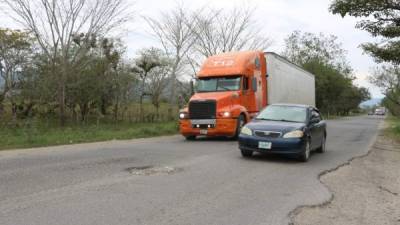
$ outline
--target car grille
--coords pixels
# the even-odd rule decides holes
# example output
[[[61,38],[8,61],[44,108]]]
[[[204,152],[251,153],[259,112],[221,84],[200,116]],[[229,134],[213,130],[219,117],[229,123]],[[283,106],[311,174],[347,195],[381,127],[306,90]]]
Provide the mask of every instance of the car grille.
[[[259,137],[273,138],[277,138],[281,137],[282,133],[281,132],[267,131],[254,131],[254,134]]]
[[[216,117],[216,101],[210,100],[206,100],[208,101],[191,101],[189,104],[189,115],[190,119],[215,119]]]

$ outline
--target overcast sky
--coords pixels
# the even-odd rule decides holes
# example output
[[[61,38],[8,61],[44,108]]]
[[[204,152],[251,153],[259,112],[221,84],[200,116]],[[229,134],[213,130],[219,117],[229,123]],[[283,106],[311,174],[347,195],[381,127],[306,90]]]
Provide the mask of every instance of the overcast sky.
[[[348,51],[348,58],[357,78],[355,82],[358,86],[368,87],[373,97],[383,97],[379,89],[369,84],[367,78],[372,67],[376,65],[371,57],[365,55],[359,47],[360,43],[371,42],[375,40],[366,32],[355,29],[356,19],[350,17],[342,18],[336,15],[332,15],[328,10],[331,0],[227,0],[191,0],[189,1],[181,1],[188,7],[194,9],[207,4],[211,7],[226,8],[230,8],[236,6],[248,5],[256,8],[254,17],[264,34],[272,38],[274,43],[268,51],[274,51],[278,53],[283,50],[284,39],[295,30],[300,30],[305,32],[333,34],[337,36],[339,41],[343,44],[343,48]],[[140,15],[152,16],[157,18],[161,12],[166,11],[177,4],[177,0],[135,0],[134,9],[136,13],[135,20],[130,24],[128,30],[122,34],[123,39],[128,47],[128,56],[133,57],[136,50],[144,47],[157,46],[157,41],[148,34],[145,24],[141,19]],[[7,27],[14,28],[18,26],[10,19],[0,14],[0,27]]]

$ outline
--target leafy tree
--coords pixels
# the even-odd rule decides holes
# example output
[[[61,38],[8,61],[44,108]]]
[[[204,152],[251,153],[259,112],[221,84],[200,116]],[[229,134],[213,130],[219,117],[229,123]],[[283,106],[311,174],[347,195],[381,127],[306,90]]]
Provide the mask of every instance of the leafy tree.
[[[139,57],[135,60],[135,64],[133,68],[132,67],[133,72],[137,74],[139,76],[140,80],[140,97],[139,101],[140,105],[140,117],[142,121],[143,119],[143,100],[146,95],[150,95],[150,94],[146,92],[146,86],[149,73],[154,69],[162,65],[161,62],[162,61],[160,57],[161,57],[162,51],[159,49],[155,48],[151,47],[153,48],[143,49],[139,50]]]
[[[336,36],[327,36],[323,34],[316,35],[311,33],[303,33],[296,31],[285,40],[286,47],[283,53],[288,59],[301,66],[308,71],[315,75],[316,83],[316,105],[323,112],[329,114],[348,114],[351,110],[356,109],[361,102],[370,96],[367,89],[355,87],[352,83],[353,77],[351,73],[352,70],[346,59],[346,53],[339,42],[338,44]]]
[[[381,88],[382,91],[385,95],[385,105],[396,115],[400,115],[397,109],[400,108],[400,67],[396,65],[385,64],[381,66],[374,69],[373,75],[369,77],[370,81],[377,86]]]
[[[11,102],[12,108],[12,115],[15,120],[17,110],[17,106],[15,102],[16,89],[18,89],[20,79],[23,73],[23,69],[29,61],[31,55],[33,51],[32,43],[32,39],[28,32],[18,30],[4,29],[0,29],[0,81],[1,79],[3,84],[0,88],[0,117],[4,107],[3,105],[5,100],[7,99]]]
[[[1,0],[5,5],[7,10],[14,12],[13,18],[18,22],[34,36],[43,53],[49,60],[53,76],[57,77],[57,93],[59,108],[60,125],[64,125],[66,121],[67,82],[70,75],[77,71],[77,64],[81,57],[85,57],[88,50],[90,50],[90,46],[75,42],[77,37],[84,39],[85,43],[92,44],[94,39],[99,36],[104,36],[109,32],[125,23],[129,18],[129,9],[125,0],[93,0],[91,1],[79,0]]]
[[[333,35],[326,35],[322,33],[318,34],[309,33],[307,32],[303,33],[299,31],[294,31],[285,41],[285,49],[282,54],[288,58],[291,61],[299,65],[303,65],[310,62],[315,62],[317,61],[323,64],[328,65],[346,75],[351,75],[352,70],[346,58],[347,52],[343,49],[342,44],[337,42],[337,37]]]
[[[383,37],[383,42],[375,43],[367,43],[362,45],[363,49],[374,57],[379,61],[391,62],[396,64],[400,64],[400,40],[398,39],[400,36],[400,2],[397,0],[334,0],[330,7],[331,12],[335,14],[339,14],[343,17],[347,15],[365,19],[357,23],[356,27],[371,33],[374,37]]]

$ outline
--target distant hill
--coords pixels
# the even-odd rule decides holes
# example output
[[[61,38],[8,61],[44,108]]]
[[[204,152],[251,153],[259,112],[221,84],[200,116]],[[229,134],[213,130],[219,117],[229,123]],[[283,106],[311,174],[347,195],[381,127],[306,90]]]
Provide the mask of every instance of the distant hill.
[[[364,108],[362,107],[369,107],[373,106],[378,105],[381,103],[382,99],[383,98],[375,98],[371,99],[367,101],[361,103],[360,106],[360,107]]]

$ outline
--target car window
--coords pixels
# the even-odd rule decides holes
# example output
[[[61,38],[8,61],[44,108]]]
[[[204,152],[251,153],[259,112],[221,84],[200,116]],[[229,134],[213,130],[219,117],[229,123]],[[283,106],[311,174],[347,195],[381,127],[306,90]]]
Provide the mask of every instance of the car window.
[[[297,122],[305,122],[307,117],[307,108],[294,106],[293,106],[271,105],[267,107],[262,111],[260,113],[256,118],[256,119],[265,120],[280,121]]]

